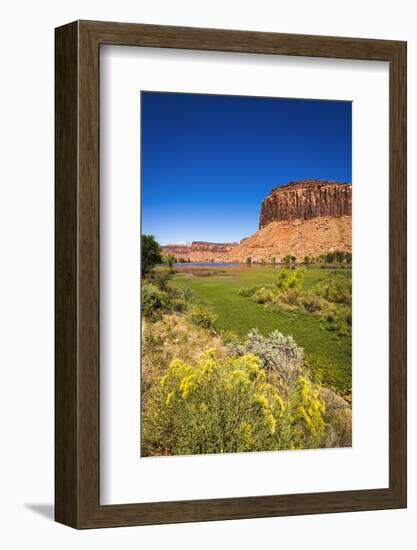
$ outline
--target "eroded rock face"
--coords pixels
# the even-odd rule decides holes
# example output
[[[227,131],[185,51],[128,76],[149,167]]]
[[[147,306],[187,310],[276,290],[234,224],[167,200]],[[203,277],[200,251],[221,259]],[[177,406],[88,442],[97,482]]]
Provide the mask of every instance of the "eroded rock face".
[[[213,262],[220,261],[243,262],[249,257],[256,261],[276,259],[276,261],[288,254],[301,258],[308,255],[316,255],[335,250],[352,251],[351,237],[352,227],[352,183],[339,183],[334,181],[311,179],[312,180],[292,181],[285,185],[274,188],[262,202],[259,226],[259,230],[249,237],[244,238],[238,243],[214,243],[194,240],[190,245],[174,244],[163,246],[164,252],[174,254],[177,259],[194,262]]]
[[[320,180],[303,180],[290,182],[288,184],[273,188],[269,195],[262,202],[259,228],[263,228],[273,221],[288,221],[296,219],[308,220],[316,217],[341,216],[352,216],[352,183],[339,183],[334,181]]]

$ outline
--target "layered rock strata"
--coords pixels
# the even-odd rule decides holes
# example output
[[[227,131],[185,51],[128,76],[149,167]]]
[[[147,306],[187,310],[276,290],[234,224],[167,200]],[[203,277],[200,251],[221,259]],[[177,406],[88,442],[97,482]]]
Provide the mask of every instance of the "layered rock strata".
[[[267,197],[262,202],[259,227],[260,229],[275,221],[288,221],[296,219],[307,220],[317,217],[336,217],[352,215],[352,185],[348,183],[340,183],[333,181],[310,179],[312,180],[292,181],[287,184],[273,188]]]
[[[238,243],[214,243],[194,240],[190,245],[174,244],[163,246],[164,252],[174,254],[178,260],[197,262],[244,262],[250,257],[255,263],[263,260],[280,262],[286,255],[296,256],[298,261],[302,261],[305,256],[317,256],[324,253],[338,250],[346,252],[352,251],[352,184],[326,180],[310,179],[309,180],[295,181],[273,188],[267,197],[262,202],[260,215],[259,230],[252,235],[243,239]]]

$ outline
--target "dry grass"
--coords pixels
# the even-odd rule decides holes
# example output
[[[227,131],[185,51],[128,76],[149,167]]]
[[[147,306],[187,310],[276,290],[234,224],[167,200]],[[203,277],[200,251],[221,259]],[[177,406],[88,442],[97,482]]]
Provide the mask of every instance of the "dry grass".
[[[194,325],[187,321],[184,316],[176,314],[166,314],[158,321],[154,323],[143,320],[142,327],[142,392],[146,392],[156,377],[164,373],[167,369],[172,359],[177,358],[194,365],[201,354],[210,348],[215,349],[219,357],[226,356],[226,349],[222,340],[212,331]]]
[[[325,421],[327,426],[326,437],[324,443],[324,447],[352,447],[352,409],[349,403],[342,397],[330,389],[323,387],[320,390],[320,396],[324,401],[326,405]]]

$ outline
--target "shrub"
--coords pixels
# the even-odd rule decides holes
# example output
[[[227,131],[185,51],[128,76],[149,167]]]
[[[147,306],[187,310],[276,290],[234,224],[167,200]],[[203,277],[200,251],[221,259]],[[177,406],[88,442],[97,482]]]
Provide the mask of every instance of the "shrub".
[[[254,285],[247,287],[243,287],[238,290],[238,295],[240,295],[246,297],[251,297],[259,290],[263,288],[270,288],[273,286],[271,285]]]
[[[142,303],[141,305],[142,309],[142,313],[145,317],[149,317],[162,311],[168,311],[170,308],[170,300],[167,292],[163,291],[151,282],[143,281],[142,284]]]
[[[187,320],[193,324],[208,329],[214,328],[214,324],[217,318],[217,316],[210,311],[207,307],[200,305],[193,305],[189,310],[187,314]]]
[[[300,376],[302,372],[303,354],[303,349],[298,347],[292,336],[285,336],[277,330],[272,332],[267,336],[263,336],[258,329],[252,329],[248,334],[244,344],[232,343],[227,346],[231,353],[242,356],[248,353],[252,353],[259,357],[261,366],[268,374],[269,379],[272,373],[276,373],[281,380],[287,384],[291,383]]]
[[[184,312],[187,308],[188,303],[181,292],[180,291],[172,290],[169,295],[170,307],[170,311],[175,312]]]
[[[334,275],[326,281],[318,285],[317,291],[329,302],[345,304],[351,304],[352,296],[352,283],[351,276],[341,274],[339,275]]]
[[[225,344],[239,344],[240,342],[239,336],[232,330],[220,330],[220,335],[222,339]]]
[[[277,294],[277,302],[288,304],[293,306],[297,306],[299,305],[300,297],[302,294],[301,290],[298,288],[290,288]]]
[[[298,299],[298,293],[301,287],[304,277],[305,271],[302,267],[298,269],[280,269],[278,275],[278,279],[275,285],[253,285],[249,287],[240,288],[238,292],[239,295],[247,297],[251,297],[253,301],[264,304],[267,303],[274,303],[281,300],[287,303],[295,304]]]
[[[146,280],[155,284],[159,288],[164,291],[168,292],[170,288],[168,284],[169,280],[172,276],[172,272],[169,268],[165,267],[159,267],[154,269],[146,275]]]
[[[252,300],[257,303],[264,304],[274,301],[276,296],[274,291],[272,289],[264,287],[261,287],[256,290],[252,295]]]
[[[252,286],[250,287],[245,287],[239,288],[238,293],[238,295],[246,297],[248,297],[252,296],[255,291],[260,287],[258,286]]]
[[[283,301],[277,301],[272,304],[269,305],[270,309],[275,312],[280,313],[287,313],[291,314],[295,312],[300,308],[297,304],[290,304],[286,303]]]
[[[152,318],[160,318],[161,313],[170,311],[177,312],[181,312],[185,310],[187,306],[187,298],[184,293],[168,286],[163,270],[155,270],[150,277],[142,280],[142,313],[145,317]]]
[[[301,288],[302,283],[304,278],[305,270],[303,267],[298,269],[291,270],[287,269],[280,269],[278,275],[278,279],[276,283],[276,287],[281,291],[285,291],[289,289],[297,288]]]
[[[323,298],[319,296],[312,291],[309,291],[302,294],[300,301],[303,307],[310,313],[314,313],[322,311],[325,306],[325,302]]]
[[[285,401],[275,386],[266,382],[265,371],[261,367],[259,358],[252,354],[220,360],[212,349],[201,355],[196,366],[177,359],[172,361],[165,375],[159,378],[150,391],[150,395],[143,413],[142,448],[145,455],[165,454],[170,455],[234,452],[310,448],[320,439],[324,429],[324,405],[318,395],[318,390],[306,379],[300,377],[295,394]]]
[[[295,429],[298,430],[297,439],[308,442],[310,448],[319,446],[326,426],[324,417],[325,411],[325,403],[320,397],[319,387],[314,386],[305,376],[300,376],[298,383],[298,390],[294,395],[294,400],[293,405],[295,412],[294,417]]]

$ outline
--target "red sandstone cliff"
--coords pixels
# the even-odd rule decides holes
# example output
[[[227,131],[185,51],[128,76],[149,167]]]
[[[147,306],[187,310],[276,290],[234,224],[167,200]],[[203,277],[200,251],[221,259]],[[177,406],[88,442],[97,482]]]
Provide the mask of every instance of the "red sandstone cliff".
[[[263,228],[273,221],[288,221],[296,219],[306,220],[318,217],[339,216],[352,216],[352,185],[348,183],[338,183],[334,181],[328,181],[311,179],[293,182],[274,188],[262,203],[259,228]]]
[[[315,256],[335,250],[352,251],[352,185],[348,183],[310,179],[311,180],[293,181],[273,189],[262,202],[259,226],[259,230],[252,235],[243,239],[239,243],[213,243],[196,241],[189,245],[168,245],[162,247],[165,253],[172,253],[179,259],[208,262],[215,261],[243,262],[250,256],[253,261],[270,260],[274,258],[278,262],[286,255],[295,255],[299,261],[306,256]]]

